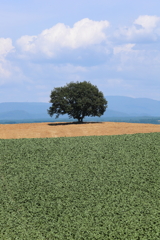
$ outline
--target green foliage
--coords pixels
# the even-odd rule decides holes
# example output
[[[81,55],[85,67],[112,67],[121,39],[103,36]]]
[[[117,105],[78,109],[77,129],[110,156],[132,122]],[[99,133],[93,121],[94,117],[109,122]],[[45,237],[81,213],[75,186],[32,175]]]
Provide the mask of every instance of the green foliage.
[[[57,114],[56,117],[57,119],[61,113],[63,116],[64,114],[68,114],[70,118],[73,117],[74,119],[78,119],[79,122],[82,122],[84,117],[87,116],[97,116],[99,117],[104,114],[105,111],[107,107],[107,102],[104,97],[102,92],[99,91],[97,87],[93,85],[89,82],[83,81],[85,82],[75,82],[77,83],[72,82],[63,87],[55,88],[54,89],[51,93],[50,98],[51,98],[50,102],[53,105],[49,108],[48,112],[50,116],[53,116],[53,114]]]
[[[0,235],[0,239],[7,240],[11,239],[28,240],[35,239],[42,240],[75,240],[89,239],[102,240],[125,239],[129,240],[148,239],[156,240],[160,239],[160,137],[160,133],[149,133],[147,134],[119,135],[120,136],[100,136],[57,138],[33,139],[20,139],[0,140]]]

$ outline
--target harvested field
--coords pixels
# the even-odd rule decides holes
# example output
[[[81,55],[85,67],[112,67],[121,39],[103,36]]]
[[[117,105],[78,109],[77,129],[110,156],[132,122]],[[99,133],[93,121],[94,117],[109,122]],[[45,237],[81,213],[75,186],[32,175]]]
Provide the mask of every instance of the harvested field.
[[[121,123],[113,122],[85,122],[82,124],[78,124],[74,122],[55,122],[49,123],[35,123],[13,124],[0,124],[0,139],[8,139],[31,138],[41,138],[64,137],[86,136],[101,135],[115,135],[128,134],[143,133],[160,132],[160,125],[149,124],[129,123],[119,122]]]

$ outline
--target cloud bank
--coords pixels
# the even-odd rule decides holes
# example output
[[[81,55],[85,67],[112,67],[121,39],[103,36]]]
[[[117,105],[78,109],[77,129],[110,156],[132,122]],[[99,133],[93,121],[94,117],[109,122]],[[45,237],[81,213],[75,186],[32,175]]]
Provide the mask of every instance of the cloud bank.
[[[82,48],[86,48],[89,46],[99,44],[107,40],[107,35],[106,37],[105,31],[109,26],[109,21],[94,21],[86,18],[79,21],[74,24],[73,28],[69,27],[62,23],[59,23],[49,29],[42,31],[42,33],[36,36],[23,36],[17,40],[17,44],[23,54],[24,53],[36,54],[40,53],[50,58],[55,57],[58,53],[58,51],[64,48],[73,49]]]
[[[47,101],[50,91],[54,87],[61,86],[71,81],[82,81],[87,80],[98,86],[106,94],[113,95],[120,94],[123,88],[123,95],[130,96],[139,96],[142,92],[144,97],[148,93],[150,98],[159,97],[158,91],[160,70],[160,46],[159,42],[160,36],[160,17],[156,16],[142,15],[134,20],[129,26],[121,26],[116,29],[112,28],[112,24],[108,20],[96,21],[86,18],[76,22],[72,27],[68,26],[63,23],[58,23],[49,29],[45,29],[39,34],[30,36],[28,35],[23,35],[13,43],[11,38],[0,38],[0,84],[4,86],[9,82],[15,84],[21,83],[26,92],[26,100],[29,94],[35,95],[33,99],[37,99],[37,101]]]
[[[154,16],[142,15],[144,16],[140,16],[133,22],[132,26],[128,27],[121,27],[115,34],[115,35],[117,39],[121,39],[126,41],[137,42],[145,42],[143,43],[150,41],[150,42],[157,41],[160,37],[160,17]]]
[[[6,38],[0,38],[0,59],[4,58],[8,53],[12,52],[14,48],[12,44],[12,40],[9,38],[4,39]]]
[[[12,40],[9,38],[0,38],[0,81],[2,78],[6,78],[10,77],[11,73],[10,72],[10,63],[6,60],[6,56],[10,53],[14,51],[14,48],[12,44]],[[2,82],[1,80],[0,83]]]

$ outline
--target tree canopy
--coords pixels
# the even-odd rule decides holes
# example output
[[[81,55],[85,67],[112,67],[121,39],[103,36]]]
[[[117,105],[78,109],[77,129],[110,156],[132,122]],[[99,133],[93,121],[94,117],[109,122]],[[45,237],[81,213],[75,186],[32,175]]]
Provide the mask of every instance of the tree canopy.
[[[78,122],[83,122],[83,118],[86,116],[92,116],[90,117],[97,116],[99,117],[105,113],[107,107],[107,103],[108,103],[104,97],[102,92],[98,90],[97,86],[92,85],[90,82],[83,81],[85,82],[72,82],[63,87],[58,87],[51,91],[50,98],[50,103],[52,103],[52,106],[47,110],[49,115],[52,116],[55,114],[57,119],[60,115],[68,114],[70,119],[71,118],[78,119]]]

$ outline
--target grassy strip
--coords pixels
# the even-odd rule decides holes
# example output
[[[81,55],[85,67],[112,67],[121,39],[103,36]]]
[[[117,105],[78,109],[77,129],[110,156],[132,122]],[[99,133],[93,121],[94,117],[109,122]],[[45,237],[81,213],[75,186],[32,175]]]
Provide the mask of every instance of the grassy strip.
[[[60,138],[0,140],[0,239],[7,240],[11,239],[29,240],[34,239],[38,240],[47,239],[63,240],[102,239],[125,239],[129,240],[148,239],[156,240],[160,239],[160,133],[148,133],[146,134],[120,135],[118,136],[99,136]]]

